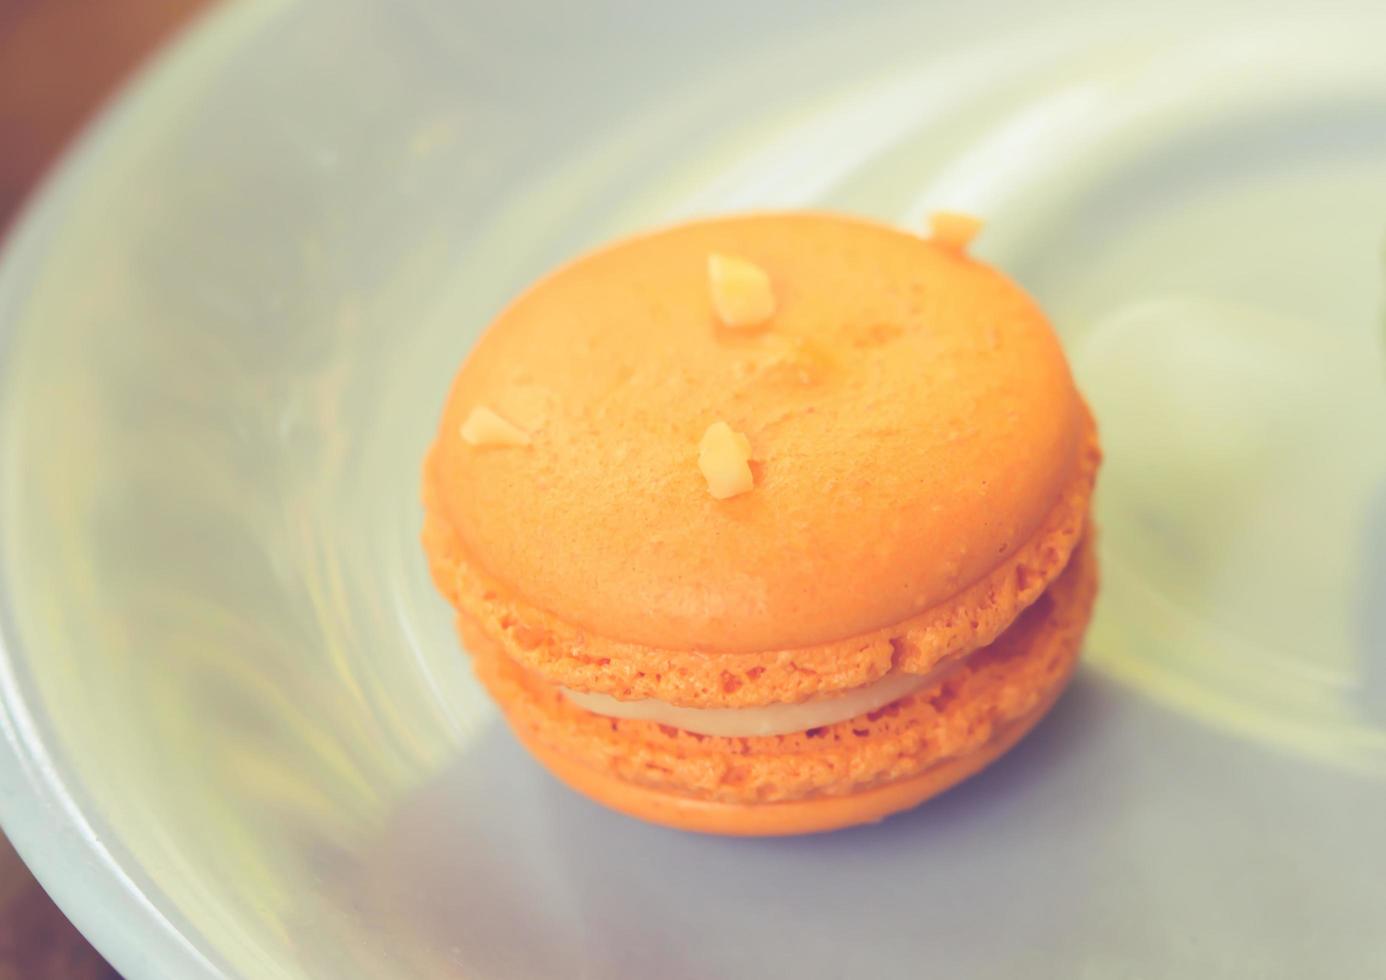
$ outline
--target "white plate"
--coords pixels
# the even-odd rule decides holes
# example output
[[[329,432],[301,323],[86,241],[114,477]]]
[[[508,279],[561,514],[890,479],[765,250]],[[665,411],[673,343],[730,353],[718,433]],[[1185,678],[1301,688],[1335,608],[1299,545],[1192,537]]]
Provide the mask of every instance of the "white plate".
[[[1383,349],[1386,207],[1386,8],[1370,3],[1269,15],[1266,4],[959,5],[787,3],[390,4],[261,1],[221,10],[159,62],[84,141],[9,243],[0,273],[0,590],[3,618],[0,816],[26,859],[76,922],[128,977],[363,977],[1369,977],[1386,961],[1386,353]],[[574,797],[526,758],[473,683],[418,550],[417,470],[449,377],[489,318],[524,282],[579,249],[624,231],[710,210],[823,205],[917,225],[932,206],[976,209],[991,219],[980,252],[1013,272],[1053,312],[1099,416],[1108,453],[1099,502],[1106,581],[1085,667],[1048,722],[992,770],[916,812],[870,828],[805,840],[742,841],[689,836],[638,824]]]

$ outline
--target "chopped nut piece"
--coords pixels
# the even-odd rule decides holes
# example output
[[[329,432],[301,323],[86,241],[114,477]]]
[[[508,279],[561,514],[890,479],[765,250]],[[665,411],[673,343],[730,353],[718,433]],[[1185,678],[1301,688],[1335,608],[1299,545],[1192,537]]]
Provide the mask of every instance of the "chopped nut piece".
[[[485,405],[475,407],[461,426],[460,433],[463,440],[471,446],[528,446],[531,441],[529,434],[496,413]]]
[[[775,313],[775,299],[769,277],[763,269],[745,259],[714,253],[707,258],[712,304],[717,315],[724,325],[731,328],[745,328],[761,325]]]
[[[942,247],[960,253],[966,250],[970,243],[982,228],[984,223],[981,219],[967,214],[952,212],[935,212],[930,217],[931,239]]]
[[[810,339],[799,337],[778,338],[770,347],[776,352],[772,356],[772,372],[786,380],[792,380],[802,385],[814,385],[824,380],[833,363],[832,355],[823,345]]]
[[[752,473],[748,464],[751,454],[750,442],[745,435],[734,431],[724,421],[716,421],[708,427],[699,444],[699,466],[707,482],[710,494],[717,499],[725,499],[749,491],[753,485]]]

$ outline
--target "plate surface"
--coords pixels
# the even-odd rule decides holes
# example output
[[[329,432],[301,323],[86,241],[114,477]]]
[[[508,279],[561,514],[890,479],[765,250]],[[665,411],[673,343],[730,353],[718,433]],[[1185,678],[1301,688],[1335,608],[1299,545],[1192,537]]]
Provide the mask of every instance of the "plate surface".
[[[783,4],[261,2],[220,10],[171,52],[90,133],[9,243],[0,266],[0,818],[39,877],[80,926],[129,978],[848,976],[1279,977],[1375,975],[1386,951],[1386,384],[1386,7],[1266,16],[1266,4],[957,5],[788,3]],[[1084,670],[1050,718],[1006,760],[944,798],[885,824],[810,840],[746,841],[693,837],[636,824],[572,796],[526,759],[473,682],[417,549],[419,464],[450,376],[490,317],[528,280],[579,249],[632,229],[717,210],[802,205],[838,207],[917,227],[932,207],[972,209],[991,218],[979,252],[1013,272],[1053,313],[1102,425],[1108,454],[1099,501],[1105,581]]]

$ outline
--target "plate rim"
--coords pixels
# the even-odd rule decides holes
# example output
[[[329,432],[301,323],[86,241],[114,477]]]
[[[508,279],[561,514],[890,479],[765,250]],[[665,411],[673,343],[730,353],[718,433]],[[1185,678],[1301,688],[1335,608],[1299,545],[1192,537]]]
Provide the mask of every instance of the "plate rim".
[[[231,975],[205,950],[159,889],[139,880],[143,873],[134,859],[106,843],[98,825],[82,809],[55,759],[61,755],[44,730],[42,713],[24,679],[24,654],[7,577],[5,535],[0,527],[0,826],[24,863],[57,906],[115,969],[128,978],[175,977],[191,980],[225,980]],[[82,190],[117,146],[134,139],[158,138],[157,127],[134,138],[139,121],[166,93],[196,90],[186,83],[190,76],[212,74],[290,4],[285,0],[245,0],[215,5],[199,13],[147,58],[98,108],[21,205],[0,247],[0,425],[8,427],[6,358],[31,295],[42,276],[55,239]]]

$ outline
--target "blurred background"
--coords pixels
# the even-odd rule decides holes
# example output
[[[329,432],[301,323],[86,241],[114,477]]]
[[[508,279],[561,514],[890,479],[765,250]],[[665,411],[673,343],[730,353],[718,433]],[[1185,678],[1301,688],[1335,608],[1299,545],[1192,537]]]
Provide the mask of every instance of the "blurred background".
[[[156,47],[206,5],[205,0],[0,0],[0,237],[8,231],[29,192],[70,139],[110,93]],[[55,907],[0,834],[0,980],[82,980],[118,977]]]

